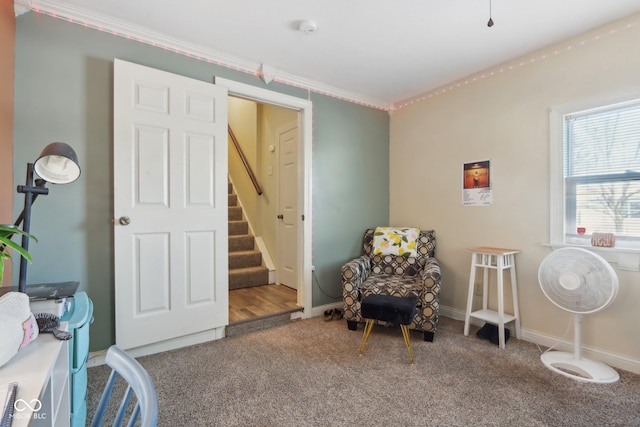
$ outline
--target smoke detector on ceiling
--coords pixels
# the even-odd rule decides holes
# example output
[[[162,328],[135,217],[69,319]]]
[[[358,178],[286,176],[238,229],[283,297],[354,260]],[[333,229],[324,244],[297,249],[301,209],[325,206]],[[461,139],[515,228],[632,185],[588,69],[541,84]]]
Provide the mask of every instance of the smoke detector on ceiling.
[[[300,22],[298,30],[302,33],[306,35],[310,35],[316,33],[318,30],[318,26],[316,22],[311,20],[304,20]]]

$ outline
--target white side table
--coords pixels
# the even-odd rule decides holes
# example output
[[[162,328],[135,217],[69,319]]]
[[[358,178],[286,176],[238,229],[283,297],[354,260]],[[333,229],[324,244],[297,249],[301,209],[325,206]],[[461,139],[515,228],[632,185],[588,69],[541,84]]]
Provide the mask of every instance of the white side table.
[[[515,266],[515,254],[519,253],[519,250],[488,247],[467,248],[472,253],[471,266],[464,330],[465,337],[469,334],[470,318],[473,317],[498,326],[499,336],[499,345],[501,349],[505,348],[504,324],[515,321],[516,338],[521,337]],[[488,309],[488,286],[490,269],[496,270],[497,280],[498,311]],[[482,310],[472,311],[476,272],[476,268],[483,268]],[[504,314],[504,274],[506,270],[510,270],[510,281],[512,289],[513,303],[513,314]]]

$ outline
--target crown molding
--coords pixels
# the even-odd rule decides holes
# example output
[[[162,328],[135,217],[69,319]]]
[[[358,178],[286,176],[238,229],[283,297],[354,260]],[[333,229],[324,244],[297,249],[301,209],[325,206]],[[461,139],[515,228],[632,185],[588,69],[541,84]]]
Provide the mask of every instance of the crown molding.
[[[275,81],[289,85],[306,89],[316,93],[329,96],[348,102],[354,103],[365,106],[386,111],[391,109],[394,105],[390,102],[371,97],[368,97],[359,93],[341,89],[312,80],[278,70]]]
[[[30,10],[76,24],[81,25],[135,41],[166,49],[185,56],[260,77],[262,70],[262,63],[251,61],[200,45],[171,37],[125,21],[115,19],[80,8],[49,0],[16,0],[16,4],[30,3]],[[335,87],[288,73],[281,70],[276,70],[274,81],[332,97],[372,108],[388,111],[394,107],[392,103]]]
[[[222,53],[218,51],[182,41],[128,22],[119,20],[84,9],[48,0],[31,0],[31,8],[34,12],[45,14],[52,17],[95,29],[117,36],[158,47],[194,58],[221,65],[241,71],[252,74],[259,68],[260,64]]]
[[[16,17],[28,12],[31,10],[31,1],[29,0],[14,0],[14,13]]]

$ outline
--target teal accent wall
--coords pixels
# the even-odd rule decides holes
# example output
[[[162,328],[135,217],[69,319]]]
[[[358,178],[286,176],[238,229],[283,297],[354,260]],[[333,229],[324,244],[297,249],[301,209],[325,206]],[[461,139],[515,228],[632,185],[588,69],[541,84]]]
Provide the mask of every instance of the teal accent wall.
[[[362,240],[365,229],[389,222],[389,144],[387,136],[389,132],[389,121],[387,112],[368,109],[332,98],[312,96],[314,111],[313,177],[313,262],[316,268],[313,279],[313,302],[314,306],[342,300],[340,268],[345,262],[363,253]]]
[[[341,300],[340,265],[361,253],[360,240],[366,227],[389,223],[389,116],[384,112],[273,82],[267,86],[257,77],[64,21],[31,12],[17,18],[16,35],[14,145],[14,175],[17,184],[24,183],[27,163],[35,160],[44,146],[53,141],[63,141],[74,147],[80,160],[82,172],[80,180],[68,185],[49,185],[51,194],[39,198],[33,207],[31,229],[40,242],[31,244],[33,263],[29,266],[27,283],[36,283],[78,280],[94,303],[94,322],[91,332],[91,351],[104,349],[114,342],[114,255],[112,226],[113,208],[113,59],[118,58],[208,82],[219,76],[313,101],[313,231],[312,240],[313,262],[316,268],[313,289],[313,305],[317,306]],[[23,206],[23,195],[16,194],[14,200],[16,216]]]

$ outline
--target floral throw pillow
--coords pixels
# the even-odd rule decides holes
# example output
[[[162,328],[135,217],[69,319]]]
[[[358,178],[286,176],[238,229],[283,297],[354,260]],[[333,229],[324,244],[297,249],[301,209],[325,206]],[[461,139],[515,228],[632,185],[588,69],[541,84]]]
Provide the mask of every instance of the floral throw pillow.
[[[373,238],[373,255],[388,255],[408,257],[417,257],[417,242],[420,232],[419,228],[403,227],[376,227]]]

